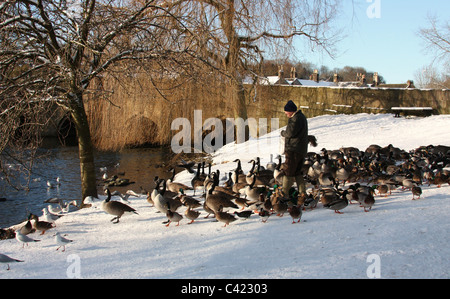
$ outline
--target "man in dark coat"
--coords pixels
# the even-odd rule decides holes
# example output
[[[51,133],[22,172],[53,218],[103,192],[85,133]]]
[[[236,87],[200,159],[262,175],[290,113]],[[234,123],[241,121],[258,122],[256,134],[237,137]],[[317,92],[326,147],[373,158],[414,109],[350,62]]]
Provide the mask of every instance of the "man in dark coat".
[[[302,169],[308,149],[308,124],[305,116],[301,110],[297,110],[297,106],[290,100],[286,105],[284,109],[286,116],[289,118],[286,130],[281,131],[281,135],[285,138],[285,162],[283,167],[285,174],[283,181],[283,191],[285,195],[289,195],[289,191],[295,181],[297,183],[299,194],[306,193],[306,188],[305,183],[303,178]]]

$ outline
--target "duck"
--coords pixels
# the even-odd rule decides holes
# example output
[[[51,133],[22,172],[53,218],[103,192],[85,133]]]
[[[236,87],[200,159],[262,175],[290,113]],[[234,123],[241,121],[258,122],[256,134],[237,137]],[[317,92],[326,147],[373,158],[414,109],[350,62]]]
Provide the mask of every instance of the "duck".
[[[271,213],[263,208],[261,208],[258,214],[261,218],[261,221],[264,223],[266,223],[271,214]]]
[[[10,269],[10,268],[9,264],[15,262],[25,262],[22,260],[20,260],[12,258],[4,254],[1,254],[0,252],[0,263],[6,263],[7,265],[7,269],[5,270],[9,271]]]
[[[215,214],[218,221],[224,223],[224,227],[237,220],[238,219],[234,217],[234,215],[228,213],[223,211],[223,207],[221,204]]]
[[[192,220],[187,224],[192,224],[199,216],[201,213],[198,211],[194,210],[190,207],[188,207],[185,211],[185,215],[187,219]]]
[[[25,225],[20,228],[20,230],[21,234],[26,235],[27,235],[35,231],[35,230],[32,225],[30,220],[31,218],[31,214],[29,214],[27,218],[27,221]]]
[[[415,200],[415,195],[416,197],[417,195],[419,200],[422,193],[422,191],[421,187],[417,186],[413,186],[411,189],[413,196],[412,200]]]
[[[108,187],[107,189],[106,187],[105,192],[107,195],[107,199],[105,199],[102,203],[102,209],[109,214],[116,216],[109,221],[113,222],[115,224],[119,223],[120,218],[122,217],[124,213],[131,213],[138,214],[136,210],[133,208],[121,202],[117,201],[111,201],[111,193]],[[112,221],[117,220],[114,222]]]
[[[196,199],[190,196],[185,195],[183,189],[179,189],[180,195],[178,196],[177,197],[183,205],[189,208],[194,209],[202,206],[202,205],[199,200]]]
[[[369,212],[374,204],[375,204],[375,199],[373,195],[375,189],[371,188],[367,190],[370,191],[366,194],[362,193],[359,193],[364,195],[361,199],[361,196],[359,200],[361,206],[364,208],[364,212]]]
[[[172,168],[168,170],[170,171],[168,172],[172,172],[172,174],[171,178],[167,180],[167,189],[170,191],[177,193],[179,189],[183,189],[184,191],[188,190],[192,190],[194,189],[184,184],[176,182],[173,181],[175,176],[175,170],[176,169]]]
[[[209,189],[206,198],[205,202],[208,207],[209,208],[215,212],[217,212],[220,206],[227,208],[232,208],[237,209],[239,208],[229,197],[224,194],[213,193],[216,186],[214,183]]]
[[[283,217],[285,212],[288,210],[288,205],[286,201],[285,202],[285,198],[279,196],[277,197],[276,197],[275,201],[272,205],[272,207],[277,216],[282,217]]]
[[[303,208],[305,211],[308,207],[309,208],[312,210],[316,208],[319,200],[320,199],[320,195],[318,192],[314,195],[313,193],[309,193],[308,196],[303,203]]]
[[[298,219],[297,221],[298,224],[301,220],[302,214],[302,210],[300,205],[294,205],[288,208],[289,215],[293,218],[292,224],[295,224],[296,222],[295,220]]]
[[[335,213],[342,214],[344,213],[340,211],[348,206],[348,200],[347,198],[348,190],[344,190],[342,194],[335,200],[328,203],[324,205],[324,207],[335,211]]]
[[[169,221],[168,222],[168,223],[164,226],[169,227],[170,223],[175,222],[177,222],[177,225],[175,226],[179,226],[179,222],[183,219],[183,216],[177,212],[171,211],[170,203],[168,202],[166,202],[167,210],[166,215]]]
[[[253,214],[255,213],[251,210],[246,210],[244,211],[235,211],[234,214],[240,218],[247,219]]]
[[[384,184],[380,184],[382,185],[373,185],[375,186],[377,191],[378,191],[379,196],[383,196],[384,193],[384,197],[388,197],[387,196],[392,194],[391,190],[389,186],[390,185]]]
[[[327,188],[325,189],[320,189],[319,192],[319,198],[321,202],[324,206],[330,204],[330,203],[338,200],[339,198],[339,196],[335,189]]]
[[[32,223],[32,224],[34,228],[38,231],[41,231],[41,235],[45,234],[46,231],[50,229],[55,227],[55,224],[50,222],[43,221],[39,221],[39,219],[36,215],[32,214],[31,215],[30,220],[35,222]]]

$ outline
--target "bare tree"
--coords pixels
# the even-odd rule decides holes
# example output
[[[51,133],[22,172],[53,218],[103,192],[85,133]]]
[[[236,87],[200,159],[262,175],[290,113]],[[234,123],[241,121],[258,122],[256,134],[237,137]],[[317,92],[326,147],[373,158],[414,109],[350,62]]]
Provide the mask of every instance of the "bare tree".
[[[328,26],[335,16],[339,0],[309,0],[305,1],[285,0],[192,0],[191,6],[197,22],[193,24],[197,27],[190,32],[201,33],[202,49],[202,55],[226,74],[228,79],[227,94],[232,105],[235,117],[246,119],[247,115],[243,82],[244,76],[248,75],[252,65],[263,63],[265,52],[281,52],[291,48],[294,37],[302,37],[312,45],[332,54],[332,45],[337,32]]]
[[[420,28],[419,35],[425,42],[426,51],[430,53],[434,56],[433,60],[430,65],[424,67],[416,72],[415,77],[419,86],[426,88],[450,88],[450,25],[448,21],[440,23],[436,16],[428,16],[429,28]],[[439,63],[439,67],[435,66]]]
[[[71,0],[63,1],[51,0],[43,1],[15,0],[0,3],[0,31],[1,35],[0,62],[1,73],[0,98],[5,105],[2,109],[10,110],[16,103],[7,99],[18,98],[19,91],[25,95],[23,102],[33,103],[48,102],[61,106],[70,113],[75,125],[78,140],[82,190],[82,196],[97,196],[93,147],[90,128],[84,105],[85,95],[94,79],[122,61],[131,60],[149,60],[164,57],[170,57],[174,53],[183,51],[176,42],[175,25],[180,26],[173,12],[177,11],[177,6],[184,1],[145,0],[139,1],[91,0],[81,1]],[[15,134],[14,129],[8,134]]]

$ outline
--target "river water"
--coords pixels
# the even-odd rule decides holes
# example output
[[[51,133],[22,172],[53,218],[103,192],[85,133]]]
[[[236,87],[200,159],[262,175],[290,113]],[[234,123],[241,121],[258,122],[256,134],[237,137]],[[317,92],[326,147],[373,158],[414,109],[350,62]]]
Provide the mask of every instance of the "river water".
[[[73,147],[61,147],[45,149],[46,157],[38,162],[34,169],[28,192],[23,190],[17,191],[7,186],[4,181],[0,181],[0,197],[7,200],[0,202],[0,229],[20,223],[25,220],[29,212],[41,216],[43,208],[48,205],[45,200],[55,197],[70,200],[74,199],[81,200],[80,166],[78,156],[78,146]],[[122,187],[111,187],[111,190],[117,190],[123,193],[131,189],[139,194],[141,186],[150,191],[154,187],[153,180],[155,176],[167,178],[171,175],[167,170],[166,165],[172,156],[170,148],[159,147],[157,148],[148,148],[128,149],[118,152],[95,152],[95,159],[96,171],[99,194],[103,194],[103,182],[102,177],[103,173],[99,168],[107,167],[107,176],[117,175],[121,178],[125,178],[135,183]],[[47,188],[47,180],[55,184],[54,188]],[[60,177],[60,185],[56,186],[56,177]]]

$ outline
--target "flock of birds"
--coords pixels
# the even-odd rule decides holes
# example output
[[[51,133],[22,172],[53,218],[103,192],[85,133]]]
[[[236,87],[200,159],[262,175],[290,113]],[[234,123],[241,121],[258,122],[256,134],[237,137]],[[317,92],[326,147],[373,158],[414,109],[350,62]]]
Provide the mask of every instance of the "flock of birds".
[[[271,154],[270,162],[262,167],[259,156],[247,163],[252,163],[251,170],[244,174],[240,159],[235,160],[236,168],[221,178],[219,170],[211,171],[212,164],[208,164],[208,174],[206,174],[205,163],[185,162],[176,166],[187,169],[193,175],[190,186],[174,181],[175,169],[171,168],[172,176],[168,180],[154,177],[155,188],[150,192],[145,192],[148,203],[159,212],[167,215],[167,221],[163,222],[167,227],[174,222],[178,226],[183,218],[190,220],[189,225],[199,218],[203,211],[207,213],[206,219],[211,215],[226,226],[240,218],[248,218],[255,214],[259,216],[264,224],[272,214],[281,217],[287,212],[292,219],[292,223],[299,223],[304,210],[317,208],[319,202],[326,208],[340,214],[350,204],[357,202],[368,213],[375,203],[375,196],[389,196],[392,190],[400,187],[411,191],[413,200],[420,197],[422,190],[420,186],[424,184],[440,186],[444,184],[450,184],[450,146],[423,146],[408,152],[390,145],[386,147],[371,145],[364,151],[351,147],[334,150],[322,149],[321,153],[309,153],[302,168],[307,186],[307,194],[299,194],[293,186],[288,194],[284,194],[281,187],[284,175],[281,155],[277,156],[278,162],[274,162]],[[55,227],[54,221],[65,213],[71,205],[76,205],[76,200],[65,204],[58,200],[59,207],[47,206],[40,218],[30,213],[27,224],[15,231],[15,239],[24,246],[41,240],[31,238],[28,234],[38,230],[42,234]],[[129,196],[141,196],[130,189],[125,195],[105,188],[106,200],[99,201],[89,196],[84,200],[84,204],[93,204],[98,201],[105,212],[114,216],[110,222],[119,223],[122,216],[127,213],[139,214],[130,204]],[[56,232],[54,239],[58,250],[73,242]],[[9,263],[21,261],[0,253],[0,263],[6,263],[9,271]],[[183,213],[178,209],[183,206],[187,209]],[[120,196],[120,200],[113,200],[112,196]],[[196,194],[200,188],[204,192],[200,195]]]
[[[253,165],[246,174],[242,169],[242,165],[239,159],[235,160],[236,168],[221,179],[219,170],[211,171],[212,164],[208,165],[208,175],[205,170],[205,163],[185,162],[177,166],[187,169],[193,175],[190,186],[174,181],[175,169],[170,169],[172,176],[167,180],[155,177],[155,187],[152,192],[144,192],[147,196],[147,201],[159,212],[167,215],[167,221],[163,222],[167,227],[173,222],[178,226],[182,219],[187,218],[191,225],[203,211],[207,213],[206,218],[212,215],[226,226],[240,218],[248,218],[255,214],[259,215],[264,223],[273,213],[281,217],[287,212],[292,218],[292,223],[300,223],[303,210],[316,208],[319,202],[326,208],[340,214],[350,204],[357,202],[368,213],[375,203],[376,194],[387,197],[392,189],[400,187],[411,191],[413,200],[420,197],[422,193],[421,185],[425,183],[441,186],[446,183],[450,184],[449,170],[450,164],[450,147],[442,146],[424,146],[410,152],[405,151],[390,145],[386,147],[371,145],[364,151],[351,147],[330,151],[323,148],[320,154],[311,153],[306,157],[303,169],[304,177],[309,187],[307,194],[299,194],[293,186],[288,194],[284,194],[281,187],[284,175],[281,155],[276,157],[278,163],[273,161],[273,154],[265,167],[261,165],[259,156],[249,161]],[[106,188],[107,199],[102,202],[102,209],[115,217],[110,220],[114,223],[119,223],[121,217],[126,213],[138,213],[128,203],[128,196],[140,196],[130,189],[125,196],[117,192],[112,193]],[[111,200],[113,195],[121,195],[121,201]],[[203,190],[202,195],[195,195],[199,188]],[[181,206],[187,207],[183,213],[178,210]]]

